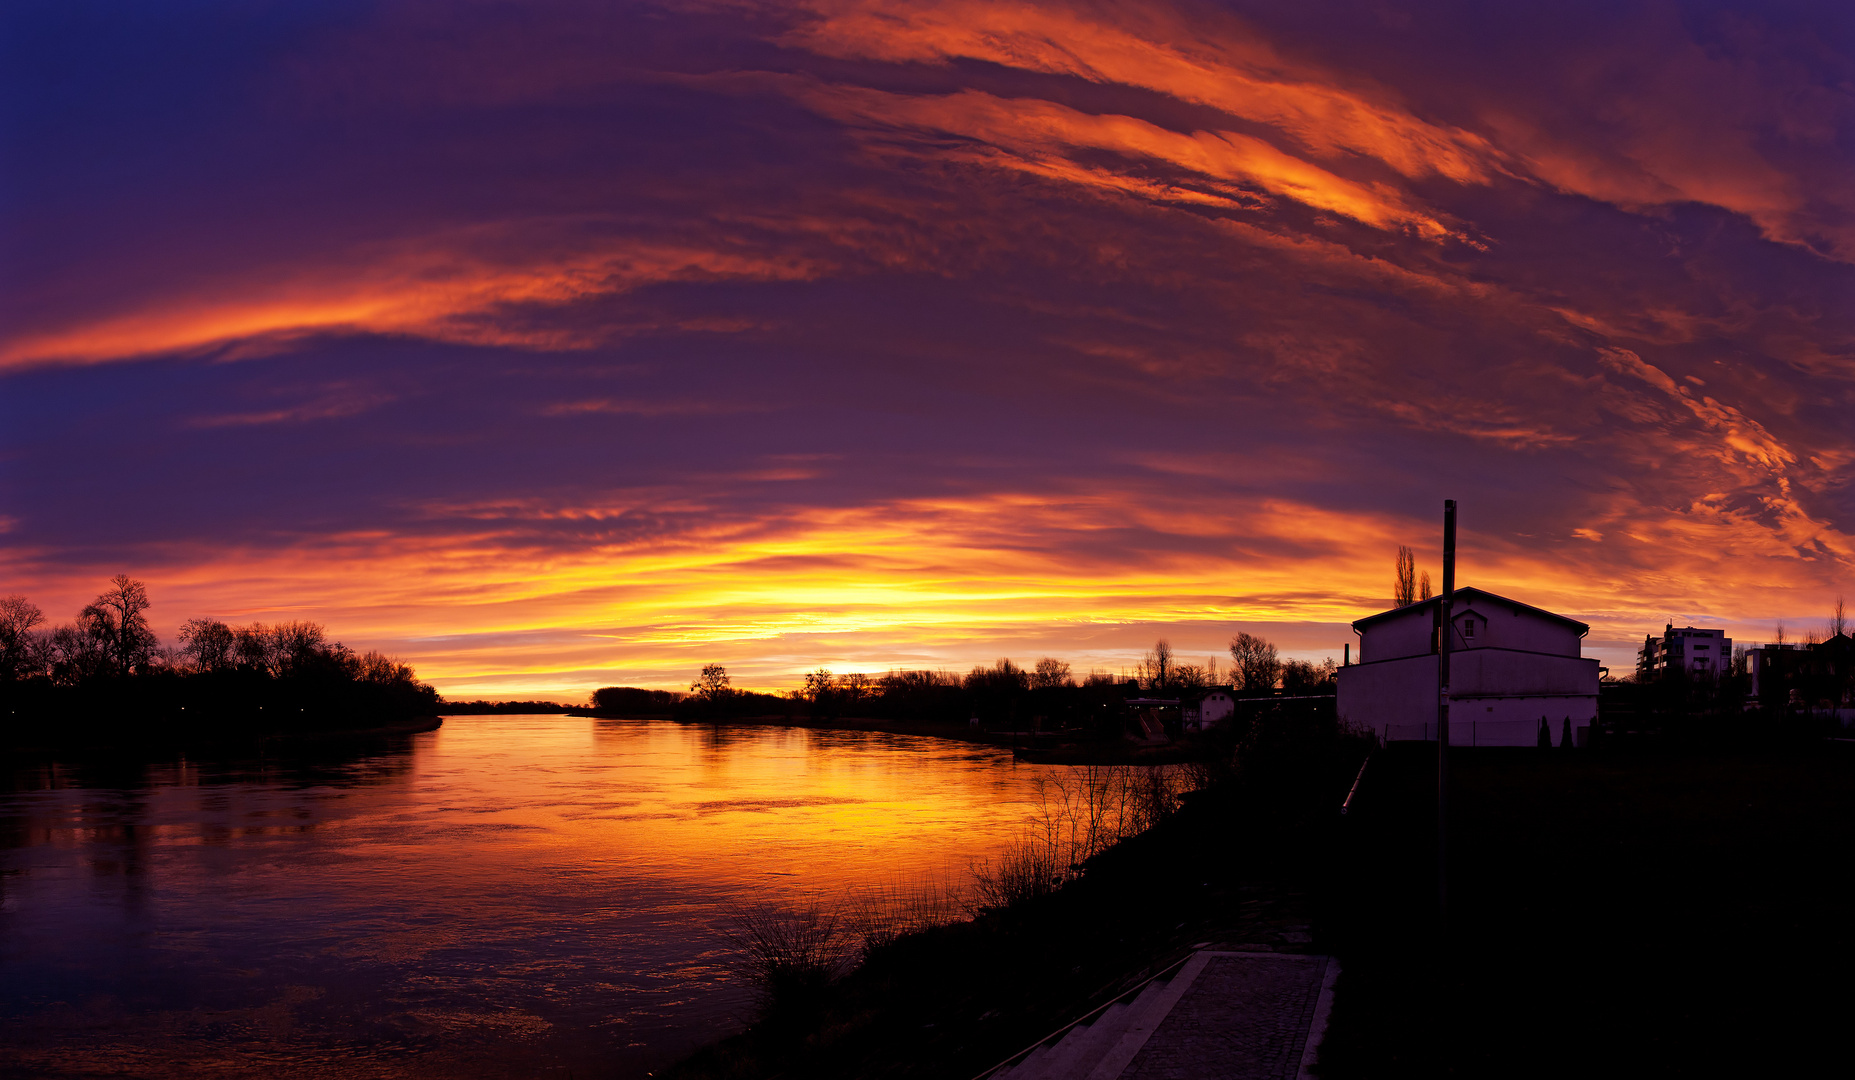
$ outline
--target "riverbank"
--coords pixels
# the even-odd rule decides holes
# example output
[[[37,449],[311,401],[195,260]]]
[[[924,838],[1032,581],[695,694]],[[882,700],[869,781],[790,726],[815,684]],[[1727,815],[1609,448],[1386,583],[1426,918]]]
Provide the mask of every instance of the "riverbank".
[[[1010,749],[1021,759],[1040,764],[1093,765],[1155,765],[1183,763],[1203,757],[1203,748],[1190,740],[1164,744],[1137,743],[1125,739],[1094,736],[1068,731],[994,731],[965,724],[881,718],[840,717],[817,719],[775,714],[759,716],[709,718],[676,717],[669,714],[642,715],[581,709],[567,715],[609,719],[666,720],[687,724],[752,727],[789,727],[806,729],[872,732],[937,738]]]
[[[1374,756],[1347,816],[1337,812],[1360,762],[1337,755],[1283,756],[1256,745],[1241,777],[1190,799],[1175,817],[1096,858],[1081,879],[1042,900],[893,942],[802,1015],[772,1013],[744,1034],[701,1053],[667,1074],[687,1080],[804,1075],[822,1077],[972,1076],[1105,1001],[1200,943],[1228,949],[1312,950],[1337,956],[1343,968],[1318,1066],[1324,1080],[1412,1076],[1712,1075],[1798,1072],[1839,1052],[1835,1040],[1855,996],[1833,976],[1855,958],[1855,924],[1846,905],[1855,888],[1855,745],[1817,743],[1789,747],[1684,749],[1625,747],[1601,751],[1465,750],[1452,755],[1451,915],[1446,933],[1435,922],[1435,746],[1398,744]]]
[[[1275,739],[1267,732],[1253,742],[1245,774],[1188,796],[1179,811],[1088,861],[1081,876],[1056,891],[874,947],[855,971],[796,1003],[773,998],[759,1023],[660,1074],[684,1080],[743,1080],[750,1077],[966,1077],[978,1075],[1205,945],[1225,950],[1303,952],[1314,948],[1318,913],[1313,855],[1357,768],[1364,747],[1333,733],[1301,731]]]

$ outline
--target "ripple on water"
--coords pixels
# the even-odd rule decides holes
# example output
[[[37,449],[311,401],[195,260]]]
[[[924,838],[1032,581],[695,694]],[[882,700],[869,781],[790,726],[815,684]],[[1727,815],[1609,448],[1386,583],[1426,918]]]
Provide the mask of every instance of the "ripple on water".
[[[1042,767],[1014,763],[1007,752],[910,736],[781,728],[721,728],[552,716],[454,717],[440,729],[347,761],[323,747],[312,760],[153,761],[134,768],[60,764],[17,773],[0,796],[0,1010],[8,1029],[0,1069],[49,1076],[452,1076],[477,1070],[516,1077],[563,1069],[633,1077],[735,1028],[752,1007],[721,934],[730,905],[840,897],[902,898],[912,883],[958,881],[972,860],[1001,849],[1028,821]]]

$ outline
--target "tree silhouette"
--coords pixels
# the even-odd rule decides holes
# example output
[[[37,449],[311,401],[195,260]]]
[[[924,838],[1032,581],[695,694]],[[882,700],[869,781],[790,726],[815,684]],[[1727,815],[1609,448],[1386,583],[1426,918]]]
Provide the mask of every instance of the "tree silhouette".
[[[1409,606],[1416,598],[1416,589],[1414,559],[1413,553],[1410,548],[1400,545],[1397,552],[1396,575],[1394,585],[1394,605],[1398,607]]]
[[[13,680],[32,674],[39,665],[37,642],[32,632],[33,628],[44,620],[42,610],[19,594],[0,599],[0,680]]]
[[[1032,674],[1032,686],[1038,688],[1053,688],[1071,685],[1071,666],[1067,661],[1045,656],[1038,661]]]
[[[111,581],[110,587],[84,608],[79,617],[83,630],[101,646],[107,662],[115,674],[127,675],[146,666],[158,643],[144,612],[151,606],[144,584],[119,573]]]
[[[1229,648],[1232,658],[1232,676],[1238,690],[1253,692],[1266,692],[1274,689],[1282,667],[1275,646],[1263,638],[1242,631],[1231,639]]]
[[[865,700],[873,694],[876,682],[865,672],[852,672],[839,676],[836,687],[846,703],[853,706]]]
[[[236,666],[236,652],[237,636],[231,627],[222,621],[208,618],[193,618],[184,623],[178,632],[182,655],[187,657],[196,671],[207,672],[230,670]]]
[[[731,695],[730,679],[722,664],[708,664],[703,667],[698,678],[690,684],[690,690],[699,697],[711,703]]]
[[[1150,690],[1161,691],[1169,689],[1175,683],[1174,654],[1168,640],[1162,638],[1156,641],[1154,648],[1146,654],[1140,666],[1142,680]]]

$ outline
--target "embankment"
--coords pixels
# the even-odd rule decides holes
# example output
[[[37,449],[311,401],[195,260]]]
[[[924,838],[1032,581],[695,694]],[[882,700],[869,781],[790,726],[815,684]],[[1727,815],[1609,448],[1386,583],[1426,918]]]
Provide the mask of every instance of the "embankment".
[[[1314,920],[1312,857],[1358,767],[1361,748],[1341,738],[1309,738],[1291,753],[1252,739],[1246,772],[1188,796],[1179,811],[1089,860],[1080,876],[1059,889],[873,947],[852,973],[797,1000],[770,999],[761,1020],[742,1034],[706,1049],[664,1074],[684,1080],[783,1076],[968,1078],[1130,988],[1204,942],[1234,948],[1308,949]]]

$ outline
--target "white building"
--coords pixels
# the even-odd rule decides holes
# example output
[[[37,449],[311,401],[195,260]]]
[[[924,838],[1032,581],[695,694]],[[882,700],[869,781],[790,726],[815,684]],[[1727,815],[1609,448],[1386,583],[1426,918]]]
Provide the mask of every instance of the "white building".
[[[1581,656],[1581,641],[1589,627],[1574,620],[1472,587],[1455,592],[1451,654],[1450,745],[1535,746],[1543,716],[1556,746],[1567,723],[1581,746],[1597,713],[1599,661]],[[1384,740],[1436,739],[1438,716],[1438,632],[1440,597],[1363,618],[1352,625],[1360,639],[1359,662],[1339,670],[1336,707],[1341,720],[1372,731]]]
[[[1183,698],[1181,702],[1182,727],[1187,731],[1201,731],[1214,727],[1232,715],[1236,706],[1232,691],[1226,687],[1217,687]]]
[[[1638,665],[1639,677],[1645,681],[1679,671],[1696,678],[1710,678],[1732,674],[1733,644],[1721,629],[1675,628],[1669,622],[1662,637],[1648,636],[1639,655]]]

